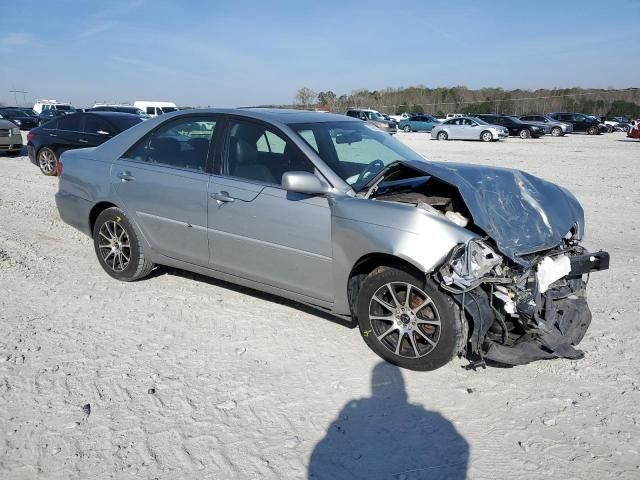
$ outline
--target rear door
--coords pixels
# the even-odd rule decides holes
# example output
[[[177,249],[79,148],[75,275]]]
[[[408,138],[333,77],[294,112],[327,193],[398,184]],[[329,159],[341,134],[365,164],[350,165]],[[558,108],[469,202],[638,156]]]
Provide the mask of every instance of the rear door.
[[[215,148],[218,117],[210,115],[195,115],[181,117],[165,122],[144,137],[119,159],[114,162],[111,172],[112,184],[127,212],[136,222],[154,250],[168,257],[207,267],[209,254],[207,234],[207,210],[208,206],[207,187],[209,179],[209,152]]]
[[[116,129],[107,121],[97,115],[87,114],[89,115],[84,115],[85,119],[83,125],[83,135],[80,140],[82,143],[86,142],[86,146],[93,147],[100,145],[112,137],[116,134]]]
[[[83,148],[87,146],[86,142],[81,141],[84,117],[84,114],[73,114],[60,117],[57,122],[57,130],[50,133],[50,137],[56,138],[54,142],[57,147],[57,151],[58,155],[65,151],[70,149]]]

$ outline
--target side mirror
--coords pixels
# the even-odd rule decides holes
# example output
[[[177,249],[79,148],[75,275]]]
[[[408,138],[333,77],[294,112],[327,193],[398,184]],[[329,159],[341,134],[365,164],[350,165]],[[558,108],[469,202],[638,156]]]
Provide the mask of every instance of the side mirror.
[[[312,173],[300,171],[292,171],[288,172],[285,172],[282,177],[282,186],[286,191],[311,194],[323,194],[328,192],[329,188],[328,186]]]

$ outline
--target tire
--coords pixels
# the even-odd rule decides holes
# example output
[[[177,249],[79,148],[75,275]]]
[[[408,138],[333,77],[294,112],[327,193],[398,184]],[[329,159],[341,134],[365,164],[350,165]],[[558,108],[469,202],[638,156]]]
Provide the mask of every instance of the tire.
[[[595,135],[599,134],[599,129],[596,127],[589,127],[587,130],[587,134],[591,135]]]
[[[526,139],[531,138],[531,132],[530,130],[525,128],[520,131],[519,135],[521,139]]]
[[[404,368],[421,371],[430,371],[441,367],[450,361],[459,350],[459,345],[466,343],[466,339],[461,343],[462,325],[453,300],[440,291],[432,282],[423,280],[404,270],[388,267],[380,267],[367,276],[363,282],[356,303],[358,321],[361,334],[365,342],[378,356],[391,363]],[[407,291],[409,291],[409,305],[406,304]],[[391,295],[390,288],[394,290],[395,300]],[[414,306],[414,302],[421,302]]]
[[[614,130],[613,126],[609,125],[607,125],[607,133],[612,133]]]
[[[134,227],[124,212],[118,208],[113,207],[103,210],[97,217],[93,231],[94,248],[99,262],[102,267],[111,277],[126,282],[138,280],[148,275],[154,266],[139,240]]]
[[[410,126],[408,125],[406,125],[403,127],[403,131],[409,133],[412,131]]]
[[[563,132],[561,127],[553,127],[551,131],[552,136],[556,137],[563,136]]]
[[[484,142],[490,142],[494,140],[492,133],[488,131],[483,131],[480,136],[480,139]]]
[[[448,140],[448,136],[447,132],[443,131],[440,131],[437,135],[437,139],[440,140],[444,140],[444,141]]]
[[[58,158],[55,152],[51,149],[47,147],[43,147],[38,151],[37,156],[37,163],[42,173],[47,176],[57,176],[57,170]]]

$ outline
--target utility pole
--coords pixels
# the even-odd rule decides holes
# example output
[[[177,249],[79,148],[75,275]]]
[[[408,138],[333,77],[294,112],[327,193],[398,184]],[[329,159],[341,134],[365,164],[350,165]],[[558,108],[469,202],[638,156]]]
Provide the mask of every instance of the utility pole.
[[[27,91],[17,90],[9,90],[9,93],[13,93],[14,95],[14,101],[16,106],[18,106],[17,103],[17,94],[19,93],[23,94],[23,100],[26,105],[26,94],[28,93]]]

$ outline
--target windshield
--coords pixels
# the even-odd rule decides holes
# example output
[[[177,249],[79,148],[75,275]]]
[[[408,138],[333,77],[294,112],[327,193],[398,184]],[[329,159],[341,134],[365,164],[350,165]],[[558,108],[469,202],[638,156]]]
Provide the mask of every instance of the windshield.
[[[109,121],[117,127],[119,131],[123,131],[143,121],[142,117],[135,116],[125,116],[109,117]]]
[[[322,159],[330,168],[356,191],[363,187],[378,173],[384,168],[395,161],[424,160],[421,156],[393,138],[392,136],[364,123],[346,121],[348,122],[336,122],[296,124],[290,126],[307,144],[317,152]]]
[[[164,113],[168,113],[172,112],[177,111],[177,108],[171,107],[161,107],[162,112]]]
[[[68,111],[72,112],[76,109],[69,105],[55,105],[51,108],[62,111]]]

